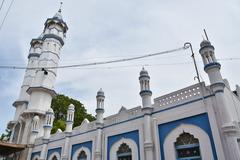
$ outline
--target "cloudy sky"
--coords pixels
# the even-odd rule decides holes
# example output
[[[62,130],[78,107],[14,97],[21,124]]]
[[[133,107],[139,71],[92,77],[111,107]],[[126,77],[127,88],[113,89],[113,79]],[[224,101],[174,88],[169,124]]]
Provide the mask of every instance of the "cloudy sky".
[[[188,41],[192,43],[201,75],[204,81],[209,85],[208,78],[204,72],[202,62],[198,52],[199,48],[199,44],[202,40],[203,28],[205,28],[212,43],[216,49],[216,58],[225,60],[220,61],[222,65],[222,76],[228,79],[233,90],[235,89],[235,84],[240,82],[239,68],[240,60],[226,60],[226,58],[240,58],[240,34],[239,30],[240,22],[240,0],[203,0],[199,1],[187,0],[161,0],[86,0],[65,0],[62,11],[64,19],[69,27],[66,42],[61,54],[61,58],[60,65],[77,64],[102,61],[114,59],[124,58],[158,52],[183,46],[184,43]],[[151,88],[153,92],[153,98],[188,86],[198,82],[194,80],[195,73],[190,55],[190,50],[186,50],[175,53],[128,62],[113,64],[71,69],[62,69],[58,71],[57,81],[55,86],[56,92],[64,94],[81,101],[90,113],[95,114],[96,103],[95,100],[96,93],[99,88],[103,88],[106,94],[105,107],[105,116],[117,113],[121,106],[128,108],[135,107],[142,104],[139,94],[139,84],[138,80],[139,72],[143,66],[148,70],[151,77]],[[26,66],[29,47],[29,42],[40,35],[43,29],[43,25],[46,19],[53,16],[59,8],[60,0],[15,0],[3,26],[0,31],[0,65],[11,65]],[[0,69],[0,134],[6,129],[7,122],[13,119],[15,110],[12,103],[17,99],[25,70],[6,70]],[[4,2],[0,15],[0,24],[10,3],[10,0]]]

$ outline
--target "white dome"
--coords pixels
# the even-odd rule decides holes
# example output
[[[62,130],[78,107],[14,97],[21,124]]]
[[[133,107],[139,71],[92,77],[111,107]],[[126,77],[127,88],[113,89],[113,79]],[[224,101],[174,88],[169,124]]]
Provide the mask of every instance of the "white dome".
[[[51,107],[49,110],[48,108],[48,112],[53,113],[53,109]]]
[[[34,122],[39,121],[39,116],[37,114],[35,117],[34,115],[33,121],[36,121]]]
[[[74,111],[75,106],[72,104],[71,103],[68,107],[68,109],[73,109]]]
[[[104,96],[104,93],[101,87],[100,89],[97,93],[97,96]]]
[[[147,70],[145,70],[144,66],[140,72],[140,76],[148,76],[148,74]]]

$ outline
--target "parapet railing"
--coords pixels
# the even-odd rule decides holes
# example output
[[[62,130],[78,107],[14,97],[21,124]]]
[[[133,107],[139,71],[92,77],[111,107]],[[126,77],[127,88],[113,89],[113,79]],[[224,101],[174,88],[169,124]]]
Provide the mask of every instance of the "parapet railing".
[[[204,83],[202,82],[182,89],[160,97],[154,99],[154,106],[157,107],[165,107],[180,104],[194,99],[201,98],[203,94],[202,95]]]

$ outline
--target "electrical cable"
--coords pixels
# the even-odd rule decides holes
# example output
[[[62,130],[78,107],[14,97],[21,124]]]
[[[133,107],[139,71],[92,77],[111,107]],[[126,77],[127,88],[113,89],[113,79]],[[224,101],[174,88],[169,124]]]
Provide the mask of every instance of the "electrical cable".
[[[174,52],[176,52],[182,50],[188,49],[188,47],[180,47],[175,49],[164,51],[156,53],[143,55],[141,56],[137,56],[129,58],[120,59],[114,60],[105,61],[97,62],[93,62],[80,64],[70,65],[66,65],[54,67],[36,67],[30,68],[18,66],[0,66],[0,69],[39,69],[43,68],[46,69],[69,68],[73,68],[89,66],[99,65],[108,64],[123,62],[137,60],[137,59],[141,59],[149,57],[157,56],[159,55],[168,54]]]
[[[0,13],[1,11],[1,10],[5,1],[6,0],[2,0],[2,2],[0,6]]]
[[[6,13],[0,26],[0,32],[2,28],[4,24],[4,23],[6,20],[8,14],[13,4],[14,0],[12,0],[8,8]]]

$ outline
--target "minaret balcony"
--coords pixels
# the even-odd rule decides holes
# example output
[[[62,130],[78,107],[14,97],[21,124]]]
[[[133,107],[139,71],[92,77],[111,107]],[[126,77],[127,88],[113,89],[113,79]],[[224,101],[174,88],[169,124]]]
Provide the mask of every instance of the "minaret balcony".
[[[145,95],[150,96],[152,95],[152,91],[150,90],[142,90],[141,92],[140,90],[140,94],[139,92],[140,96],[147,96]]]
[[[211,62],[213,63],[209,63],[204,66],[204,69],[206,73],[209,69],[211,69],[215,68],[220,69],[221,68],[221,64],[217,62]]]
[[[42,91],[48,93],[53,97],[55,97],[57,94],[55,91],[41,86],[37,87],[29,87],[26,92],[30,95],[33,91]]]
[[[57,40],[61,43],[62,47],[64,45],[64,41],[63,41],[62,37],[59,36],[54,34],[45,34],[42,39],[43,40],[47,39],[48,38],[53,38]]]

